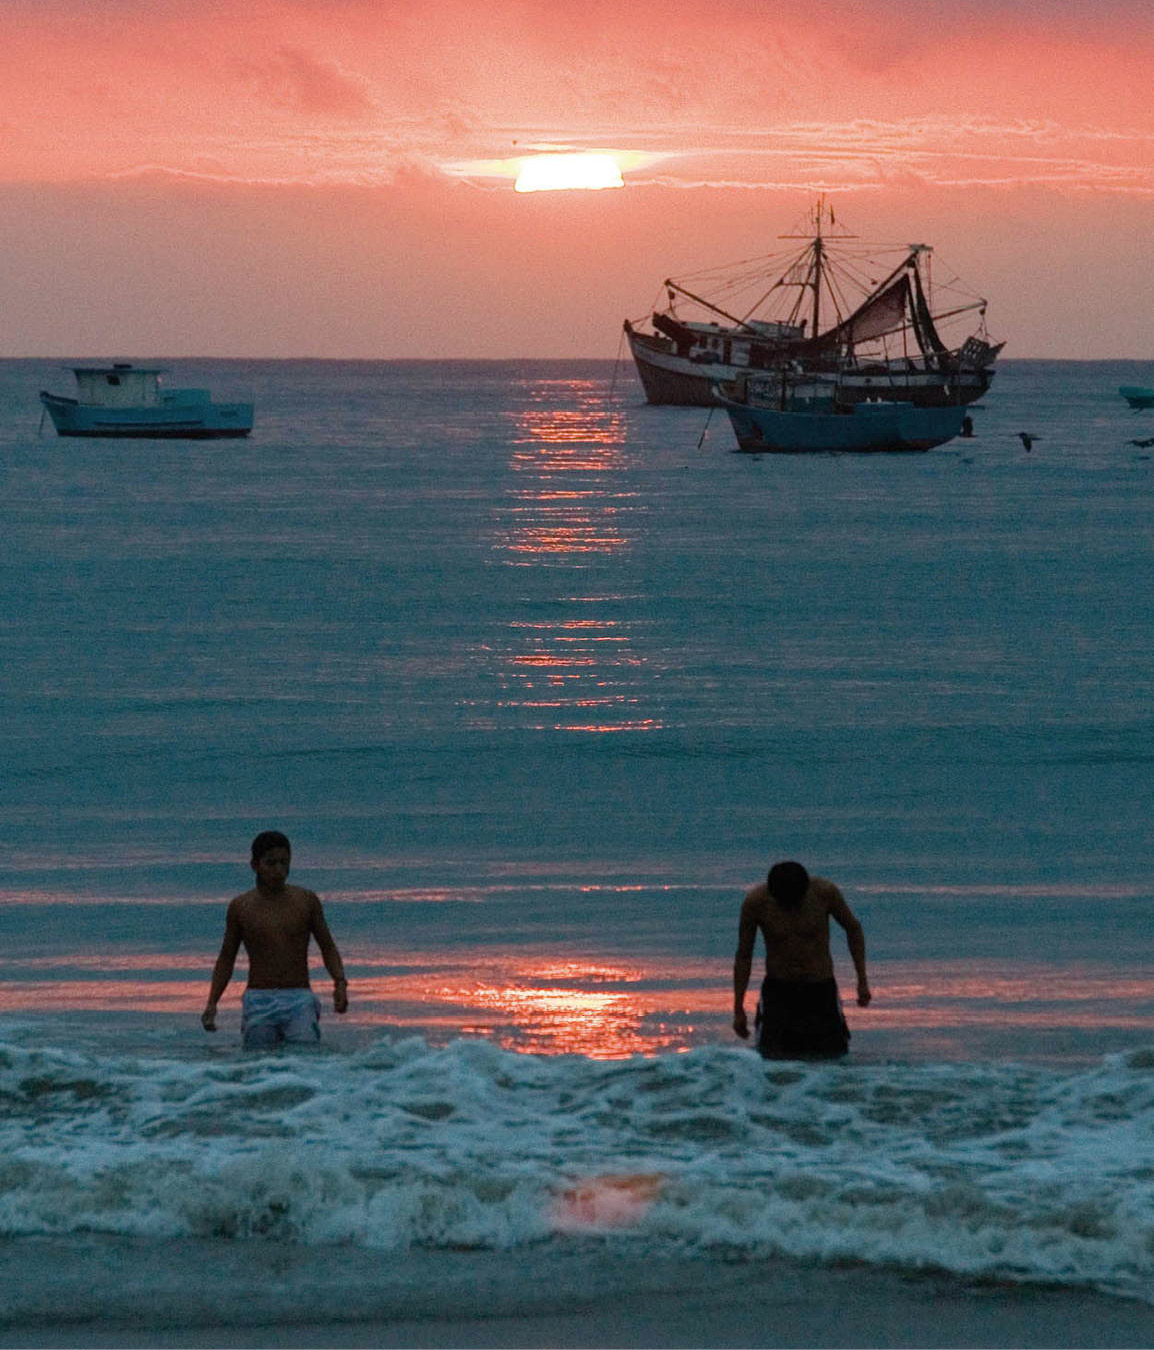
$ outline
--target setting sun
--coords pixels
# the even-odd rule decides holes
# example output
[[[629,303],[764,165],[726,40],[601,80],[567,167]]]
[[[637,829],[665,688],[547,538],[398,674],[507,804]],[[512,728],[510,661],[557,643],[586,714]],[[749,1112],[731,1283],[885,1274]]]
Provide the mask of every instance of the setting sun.
[[[514,189],[519,192],[577,189],[593,190],[624,187],[619,163],[611,155],[597,153],[539,155],[522,161]]]

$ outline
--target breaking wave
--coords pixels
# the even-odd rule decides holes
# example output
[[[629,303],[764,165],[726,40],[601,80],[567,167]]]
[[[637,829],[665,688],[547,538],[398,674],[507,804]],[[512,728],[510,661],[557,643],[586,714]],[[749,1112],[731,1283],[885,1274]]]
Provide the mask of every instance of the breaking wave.
[[[1066,1070],[999,1064],[767,1064],[745,1049],[707,1047],[680,1054],[612,1062],[511,1053],[477,1039],[435,1048],[413,1038],[380,1041],[358,1052],[192,1059],[112,1056],[0,1044],[0,1233],[9,1236],[97,1233],[149,1237],[236,1237],[378,1248],[514,1248],[562,1234],[606,1234],[626,1241],[937,1269],[963,1274],[1088,1285],[1150,1299],[1154,1248],[1154,1049],[1113,1056],[1090,1069]]]

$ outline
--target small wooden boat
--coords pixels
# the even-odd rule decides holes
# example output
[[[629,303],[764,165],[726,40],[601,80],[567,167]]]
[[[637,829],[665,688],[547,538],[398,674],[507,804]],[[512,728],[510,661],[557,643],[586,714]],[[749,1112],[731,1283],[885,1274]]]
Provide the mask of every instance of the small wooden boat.
[[[714,395],[728,413],[740,450],[755,453],[868,453],[923,452],[947,442],[962,433],[968,410],[965,405],[922,407],[907,401],[846,401],[839,397],[838,382],[803,375],[753,378],[714,387]]]
[[[78,389],[77,399],[41,391],[40,399],[60,436],[189,439],[244,437],[252,431],[253,403],[213,403],[207,389],[166,389],[161,386],[162,367],[141,367],[119,362],[107,367],[72,367]]]
[[[1125,385],[1119,387],[1118,391],[1127,401],[1132,408],[1137,409],[1154,408],[1154,389],[1136,386]]]

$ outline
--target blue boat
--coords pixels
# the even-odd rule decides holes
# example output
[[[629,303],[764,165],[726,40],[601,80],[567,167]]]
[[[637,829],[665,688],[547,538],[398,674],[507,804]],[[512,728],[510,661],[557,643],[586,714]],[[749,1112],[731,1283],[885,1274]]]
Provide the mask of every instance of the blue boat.
[[[164,389],[161,383],[165,368],[135,366],[130,363],[116,363],[108,367],[72,367],[79,395],[73,399],[41,390],[40,399],[60,436],[200,439],[242,437],[251,433],[253,422],[253,403],[213,403],[207,389]]]
[[[1121,396],[1126,399],[1130,406],[1135,409],[1143,409],[1154,408],[1154,389],[1125,385],[1119,387],[1118,391]]]
[[[868,453],[923,452],[947,442],[962,433],[967,416],[966,405],[924,407],[901,401],[845,401],[839,398],[837,378],[780,375],[714,386],[715,396],[728,413],[740,450],[755,453]]]

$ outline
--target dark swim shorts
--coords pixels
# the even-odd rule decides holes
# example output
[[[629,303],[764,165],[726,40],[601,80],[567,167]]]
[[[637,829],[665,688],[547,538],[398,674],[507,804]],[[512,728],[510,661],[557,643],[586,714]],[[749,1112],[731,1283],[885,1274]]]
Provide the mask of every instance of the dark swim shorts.
[[[838,989],[834,979],[815,982],[793,982],[766,977],[763,983],[755,1021],[758,1037],[757,1049],[767,1058],[832,1058],[847,1054],[850,1033],[843,1014]]]

